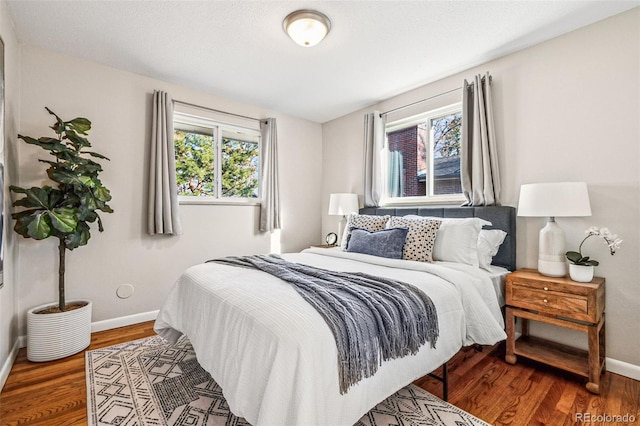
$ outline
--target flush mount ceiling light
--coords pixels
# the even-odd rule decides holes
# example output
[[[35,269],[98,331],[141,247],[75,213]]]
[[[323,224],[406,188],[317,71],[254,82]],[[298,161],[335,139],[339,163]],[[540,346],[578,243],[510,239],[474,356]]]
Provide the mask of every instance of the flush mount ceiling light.
[[[311,10],[298,10],[288,15],[283,22],[283,27],[286,33],[290,36],[293,41],[302,46],[306,47],[310,47],[315,45],[322,41],[329,32],[331,25],[330,21],[327,16],[319,12]]]

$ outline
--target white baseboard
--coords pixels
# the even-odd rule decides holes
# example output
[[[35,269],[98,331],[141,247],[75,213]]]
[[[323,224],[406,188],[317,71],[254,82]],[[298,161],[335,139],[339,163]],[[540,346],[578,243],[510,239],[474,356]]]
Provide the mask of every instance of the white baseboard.
[[[610,358],[606,358],[606,370],[613,373],[628,377],[632,379],[640,381],[640,366],[628,363]]]
[[[91,332],[93,333],[97,332],[126,326],[143,322],[155,320],[159,312],[158,310],[148,312],[130,315],[96,322],[93,322],[91,326]]]
[[[20,347],[20,339],[16,339],[16,340],[7,358],[0,371],[0,391],[1,391],[8,377],[14,362],[18,354]]]

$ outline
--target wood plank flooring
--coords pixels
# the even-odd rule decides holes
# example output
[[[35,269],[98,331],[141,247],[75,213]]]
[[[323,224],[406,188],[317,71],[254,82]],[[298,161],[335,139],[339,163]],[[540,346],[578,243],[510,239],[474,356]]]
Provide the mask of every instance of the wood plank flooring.
[[[484,347],[481,353],[472,348],[464,348],[449,364],[449,402],[494,425],[532,425],[631,424],[622,422],[595,421],[596,415],[633,415],[636,420],[633,424],[640,424],[640,382],[607,372],[601,383],[602,395],[593,395],[584,388],[584,379],[519,358],[515,365],[505,364],[503,348],[498,344],[494,347]],[[57,426],[86,424],[86,393],[84,367],[84,353],[49,363],[31,363],[26,358],[26,351],[22,348],[0,395],[0,426],[37,425]],[[90,350],[154,335],[152,321],[93,334]],[[425,377],[415,383],[437,396],[441,396],[441,383],[431,378]],[[582,421],[587,415],[591,416],[591,421]]]

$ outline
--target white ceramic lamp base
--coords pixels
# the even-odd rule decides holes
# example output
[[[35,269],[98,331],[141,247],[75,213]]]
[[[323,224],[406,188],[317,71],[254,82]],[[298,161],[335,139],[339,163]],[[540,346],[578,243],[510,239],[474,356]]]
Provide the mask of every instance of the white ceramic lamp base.
[[[539,246],[538,271],[543,275],[553,277],[562,277],[566,275],[567,271],[565,255],[566,251],[565,240],[565,234],[561,227],[556,223],[554,217],[550,218],[545,227],[541,229],[539,236]]]

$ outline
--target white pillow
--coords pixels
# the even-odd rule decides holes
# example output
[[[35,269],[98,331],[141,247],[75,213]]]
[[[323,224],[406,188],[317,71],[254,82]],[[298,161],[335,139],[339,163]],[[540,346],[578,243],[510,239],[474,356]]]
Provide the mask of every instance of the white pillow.
[[[490,226],[491,222],[478,218],[443,218],[409,215],[404,217],[408,219],[423,219],[440,220],[443,222],[437,231],[432,258],[436,261],[445,261],[461,263],[479,267],[478,238],[480,232],[483,226]]]
[[[507,234],[507,233],[501,230],[481,230],[478,239],[478,253],[479,267],[490,271],[490,266],[492,262],[492,258],[496,255]]]

